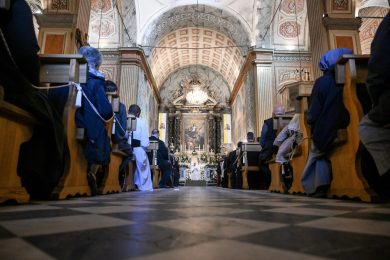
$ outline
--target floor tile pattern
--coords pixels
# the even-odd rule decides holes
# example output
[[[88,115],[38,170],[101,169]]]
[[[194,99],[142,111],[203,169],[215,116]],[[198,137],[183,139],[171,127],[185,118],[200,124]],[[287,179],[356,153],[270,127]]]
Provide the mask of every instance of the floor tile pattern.
[[[206,259],[390,259],[390,203],[374,204],[342,200],[320,199],[258,191],[231,190],[213,187],[181,187],[177,189],[164,189],[151,192],[133,192],[92,197],[77,198],[58,201],[34,201],[26,205],[0,205],[0,259]]]

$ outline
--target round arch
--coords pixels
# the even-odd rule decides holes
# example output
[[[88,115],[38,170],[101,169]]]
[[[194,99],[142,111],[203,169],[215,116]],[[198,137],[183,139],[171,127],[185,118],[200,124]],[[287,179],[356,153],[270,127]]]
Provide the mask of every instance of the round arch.
[[[203,66],[198,66],[198,68],[192,65],[188,66],[185,66],[178,69],[169,74],[165,80],[161,85],[160,90],[160,94],[162,99],[162,103],[168,105],[177,95],[177,91],[180,90],[181,83],[191,78],[191,75],[197,71],[199,77],[203,79],[206,84],[211,95],[219,104],[227,105],[230,97],[231,92],[228,84],[220,73],[211,68]]]
[[[143,30],[139,34],[138,39],[142,46],[154,46],[158,42],[169,32],[188,27],[199,27],[211,29],[219,32],[231,38],[236,45],[240,46],[251,46],[251,31],[246,23],[242,21],[241,17],[233,13],[226,8],[222,9],[207,5],[199,4],[201,5],[191,5],[177,6],[167,10],[165,12],[156,14],[147,24]],[[246,51],[246,48],[244,47],[242,51]]]

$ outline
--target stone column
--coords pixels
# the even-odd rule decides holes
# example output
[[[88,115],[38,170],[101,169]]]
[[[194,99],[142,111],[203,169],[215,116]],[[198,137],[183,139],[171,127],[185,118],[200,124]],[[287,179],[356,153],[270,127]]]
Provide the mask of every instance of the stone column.
[[[209,152],[212,148],[214,152],[215,150],[216,140],[215,129],[216,129],[215,125],[215,121],[213,112],[210,111],[207,117],[208,121],[208,131],[209,129],[208,138],[208,150]]]
[[[222,132],[221,134],[222,124],[222,116],[220,115],[216,115],[215,118],[215,133],[216,145],[215,153],[219,153],[221,152],[221,148],[222,142],[221,143],[222,137]]]
[[[170,109],[168,116],[168,121],[167,132],[168,136],[167,141],[168,139],[168,144],[166,145],[170,146],[172,143],[175,144],[174,141],[174,130],[175,116],[174,111],[171,111]],[[175,149],[176,151],[176,147],[175,145]]]
[[[254,84],[254,68],[248,71],[248,72],[245,83],[245,89],[246,93],[245,95],[246,115],[246,123],[247,131],[251,131],[256,132],[256,119],[257,115],[255,107],[256,107],[255,96],[255,88],[256,88]]]
[[[313,66],[313,75],[310,76],[314,80],[322,75],[322,73],[319,68],[318,64],[321,57],[329,48],[329,43],[327,31],[326,27],[322,24],[322,18],[325,13],[325,8],[323,0],[310,0],[306,1],[307,7],[307,13],[309,29],[310,41],[311,50]]]
[[[173,136],[175,149],[180,149],[180,145],[182,144],[182,148],[184,149],[185,145],[184,143],[183,145],[181,141],[181,121],[182,117],[181,112],[177,111],[176,110],[175,116]]]
[[[255,134],[258,135],[261,133],[262,126],[265,119],[269,118],[272,114],[272,109],[273,111],[275,93],[274,88],[275,83],[273,79],[274,77],[274,73],[272,61],[273,61],[273,51],[265,49],[258,49],[254,50],[256,57],[253,63],[255,76],[254,83],[255,81],[255,93],[256,123]]]

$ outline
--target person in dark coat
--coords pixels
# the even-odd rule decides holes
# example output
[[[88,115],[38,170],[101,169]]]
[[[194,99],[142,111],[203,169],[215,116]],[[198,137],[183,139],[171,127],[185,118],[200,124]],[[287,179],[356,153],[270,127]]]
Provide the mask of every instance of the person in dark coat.
[[[150,141],[158,141],[157,160],[157,164],[159,168],[162,172],[162,177],[160,181],[159,186],[161,188],[170,188],[171,186],[172,170],[172,166],[169,160],[169,156],[168,149],[166,145],[163,141],[159,139],[159,130],[157,129],[153,129],[152,134],[149,138]]]
[[[275,152],[273,144],[275,140],[277,131],[273,125],[273,118],[267,118],[264,122],[261,133],[260,140],[260,144],[262,148],[258,158],[259,166],[264,185],[265,186],[261,187],[267,190],[271,182],[271,172],[269,168],[267,161],[271,160],[273,153]]]
[[[327,51],[321,58],[319,66],[324,73],[324,75],[317,79],[314,84],[310,100],[311,100],[307,122],[311,129],[312,137],[312,141],[308,160],[303,173],[301,181],[306,194],[318,197],[325,196],[331,180],[331,170],[330,161],[325,158],[327,153],[331,150],[333,142],[337,135],[337,130],[348,127],[349,121],[349,115],[343,103],[343,86],[337,86],[335,80],[335,66],[338,59],[345,54],[352,54],[352,50],[345,48],[340,48]]]
[[[230,172],[230,164],[231,166],[230,159],[230,154],[229,152],[225,158],[224,157],[223,168],[224,166],[223,174],[222,187],[227,188],[228,188],[228,182],[229,175],[228,177],[228,172]]]
[[[76,112],[76,127],[84,129],[85,133],[84,154],[89,164],[87,176],[92,195],[97,195],[97,188],[96,173],[101,167],[108,164],[110,157],[110,143],[105,126],[106,121],[113,117],[113,112],[112,107],[107,98],[105,92],[105,80],[104,76],[98,69],[102,61],[102,55],[97,49],[89,46],[82,46],[79,51],[85,58],[88,62],[89,70],[87,84],[81,84],[83,92],[82,107],[78,108]]]
[[[368,114],[363,117],[360,123],[359,130],[360,137],[362,142],[372,156],[375,162],[380,178],[377,189],[378,193],[390,198],[390,107],[390,75],[389,71],[390,65],[390,13],[388,13],[378,28],[371,46],[371,56],[368,65],[368,75],[366,85],[372,103],[372,107]]]
[[[39,49],[34,30],[32,13],[30,8],[24,0],[11,0],[10,10],[0,9],[0,84],[4,89],[4,100],[13,104],[31,113],[41,124],[35,126],[32,138],[27,142],[21,145],[17,170],[23,185],[30,194],[32,198],[44,199],[49,197],[52,191],[58,182],[63,173],[65,161],[64,158],[64,129],[61,117],[53,107],[45,94],[34,89],[32,85],[39,86],[39,59],[37,53]]]
[[[170,151],[169,156],[169,160],[172,166],[172,173],[173,185],[174,187],[178,187],[179,186],[180,172],[179,164],[178,159],[180,158],[175,158],[173,151]]]
[[[239,164],[239,159],[242,159],[242,151],[241,153],[242,145],[242,141],[237,142],[237,146],[236,150],[232,151],[230,155],[231,156],[230,161],[231,159],[231,170],[233,178],[232,187],[233,188],[237,189],[241,189],[242,187],[242,176],[241,167]]]

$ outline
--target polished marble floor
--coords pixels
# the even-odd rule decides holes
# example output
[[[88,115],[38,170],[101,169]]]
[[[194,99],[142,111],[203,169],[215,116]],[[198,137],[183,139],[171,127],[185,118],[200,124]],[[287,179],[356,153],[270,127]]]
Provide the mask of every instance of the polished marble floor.
[[[0,259],[196,259],[317,259],[321,258],[336,259],[390,259],[390,203],[378,204],[326,199],[319,199],[257,191],[231,190],[213,187],[181,187],[177,189],[167,189],[150,192],[135,192],[93,197],[71,199],[60,201],[35,201],[27,205],[0,206]]]

